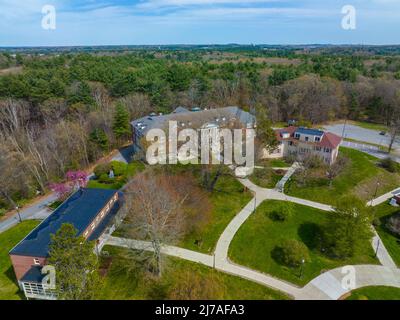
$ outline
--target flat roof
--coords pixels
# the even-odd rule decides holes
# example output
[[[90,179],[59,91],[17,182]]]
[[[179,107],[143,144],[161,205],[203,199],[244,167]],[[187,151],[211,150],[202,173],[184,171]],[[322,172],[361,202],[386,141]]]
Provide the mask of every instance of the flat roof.
[[[78,231],[78,235],[81,235],[84,231],[92,222],[97,215],[118,191],[101,189],[81,188],[72,195],[47,218],[10,251],[10,255],[17,255],[37,257],[47,257],[51,239],[50,235],[55,234],[64,223],[71,223]]]

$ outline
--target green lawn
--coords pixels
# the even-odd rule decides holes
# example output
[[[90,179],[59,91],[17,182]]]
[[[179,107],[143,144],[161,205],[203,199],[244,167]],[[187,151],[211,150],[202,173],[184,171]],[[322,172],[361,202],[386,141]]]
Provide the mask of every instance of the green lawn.
[[[284,159],[260,159],[262,160],[258,160],[256,163],[257,166],[272,167],[283,168],[287,168],[291,166],[291,163],[288,162]]]
[[[100,299],[110,300],[155,299],[167,299],[172,287],[182,281],[182,275],[195,274],[200,281],[204,281],[211,286],[212,294],[200,292],[200,298],[207,294],[206,298],[229,300],[285,300],[289,298],[282,293],[252,282],[216,271],[208,267],[175,258],[170,258],[161,280],[157,281],[143,276],[143,272],[138,268],[132,271],[126,270],[126,261],[121,260],[119,256],[123,249],[107,246],[103,250],[109,252],[112,258],[112,264],[105,278],[105,285],[101,292]]]
[[[355,121],[351,121],[350,123],[366,129],[368,129],[380,131],[387,131],[388,129],[388,127],[382,124],[373,123],[369,122]]]
[[[348,300],[400,300],[400,288],[383,286],[371,286],[362,288],[352,291],[350,296],[345,299]]]
[[[238,180],[231,176],[221,176],[218,181],[214,192],[210,194],[210,200],[213,206],[211,217],[211,219],[208,224],[204,227],[200,234],[193,233],[186,236],[180,246],[193,250],[206,253],[210,253],[213,251],[220,236],[229,223],[251,199],[252,195],[248,192],[244,192],[244,188]]]
[[[249,178],[250,181],[259,186],[264,188],[268,188],[270,189],[274,188],[279,181],[283,178],[284,174],[285,173],[279,174],[277,174],[274,170],[267,168],[255,168],[253,173]]]
[[[355,195],[363,200],[368,201],[375,195],[376,186],[378,181],[380,184],[377,194],[378,196],[396,188],[400,186],[400,175],[397,173],[391,173],[378,166],[378,159],[362,152],[347,148],[341,147],[338,154],[348,158],[349,162],[340,174],[334,179],[331,188],[329,182],[326,178],[313,179],[309,179],[305,185],[298,184],[296,180],[297,174],[295,174],[285,187],[285,192],[290,195],[319,202],[329,204],[335,204],[336,199],[341,196],[351,194]]]
[[[112,179],[107,179],[107,181],[101,181],[94,179],[95,180],[90,180],[87,186],[89,188],[93,188],[108,189],[117,190],[123,187],[128,180],[144,169],[144,167],[145,167],[143,163],[138,161],[135,161],[128,164],[124,173],[120,176],[118,176]]]
[[[16,300],[22,298],[20,294],[19,289],[15,277],[11,262],[8,254],[11,249],[19,242],[34,228],[39,224],[39,222],[30,220],[31,221],[25,221],[10,229],[0,234],[0,300]]]
[[[328,212],[324,212],[319,210],[301,205],[293,204],[293,214],[288,220],[283,222],[275,221],[271,218],[271,214],[280,208],[283,202],[277,201],[266,201],[257,208],[256,213],[251,216],[240,229],[232,241],[229,252],[229,257],[235,262],[266,273],[299,285],[304,285],[324,271],[332,269],[342,265],[353,264],[374,264],[379,262],[374,257],[374,253],[370,243],[366,243],[364,247],[363,252],[359,252],[356,256],[350,259],[342,260],[335,260],[328,257],[322,253],[319,244],[321,226],[327,221]],[[286,239],[295,239],[302,242],[308,247],[311,261],[305,264],[303,277],[300,278],[300,269],[283,266],[276,257],[276,248]]]
[[[386,222],[390,216],[399,212],[400,212],[400,208],[391,206],[387,203],[383,203],[373,209],[376,215],[380,220],[381,224],[375,228],[392,258],[394,260],[398,267],[400,267],[400,238],[389,231],[385,226]]]

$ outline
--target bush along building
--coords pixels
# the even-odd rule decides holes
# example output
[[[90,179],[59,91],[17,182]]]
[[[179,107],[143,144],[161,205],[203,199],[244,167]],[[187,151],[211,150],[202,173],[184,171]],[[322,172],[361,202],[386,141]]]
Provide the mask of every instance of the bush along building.
[[[72,224],[78,231],[78,235],[83,237],[88,241],[96,241],[96,253],[100,252],[104,242],[104,235],[112,232],[114,228],[115,218],[121,205],[122,197],[121,193],[115,190],[91,189],[81,188],[73,194],[62,204],[46,219],[13,248],[9,253],[17,280],[27,299],[45,299],[52,300],[57,298],[55,292],[46,288],[43,284],[43,279],[42,268],[47,265],[51,235],[56,233],[63,223],[67,223]]]
[[[342,142],[342,138],[332,133],[319,130],[302,127],[288,126],[290,127],[275,130],[276,137],[279,142],[278,146],[274,151],[270,152],[265,151],[265,157],[270,158],[293,157],[300,161],[310,155],[315,155],[321,158],[326,163],[330,165],[336,161],[338,155],[340,143]]]

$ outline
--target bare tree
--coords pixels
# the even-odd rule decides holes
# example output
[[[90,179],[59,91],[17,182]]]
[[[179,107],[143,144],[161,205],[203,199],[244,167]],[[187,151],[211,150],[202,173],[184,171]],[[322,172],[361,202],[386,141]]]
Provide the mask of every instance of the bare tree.
[[[157,175],[149,174],[145,172],[135,177],[131,182],[125,193],[126,197],[127,223],[126,227],[128,235],[134,239],[145,240],[151,242],[152,250],[152,254],[145,254],[141,253],[140,257],[148,262],[150,267],[157,276],[161,276],[163,269],[163,261],[161,253],[162,244],[174,244],[181,236],[184,229],[184,225],[183,204],[188,196],[175,191],[175,185],[171,183],[170,178],[165,175]]]

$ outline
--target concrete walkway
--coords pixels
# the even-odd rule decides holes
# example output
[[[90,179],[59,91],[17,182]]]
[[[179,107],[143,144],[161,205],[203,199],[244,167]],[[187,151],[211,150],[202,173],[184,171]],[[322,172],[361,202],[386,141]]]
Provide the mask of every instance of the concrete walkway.
[[[286,183],[296,171],[297,170],[300,168],[300,164],[298,162],[294,162],[292,166],[290,168],[286,173],[282,179],[277,183],[275,189],[276,189],[281,192],[284,192],[284,187]]]
[[[397,188],[393,190],[370,201],[368,201],[367,205],[370,206],[376,206],[381,204],[387,201],[393,197],[395,195],[400,193],[400,188]]]

